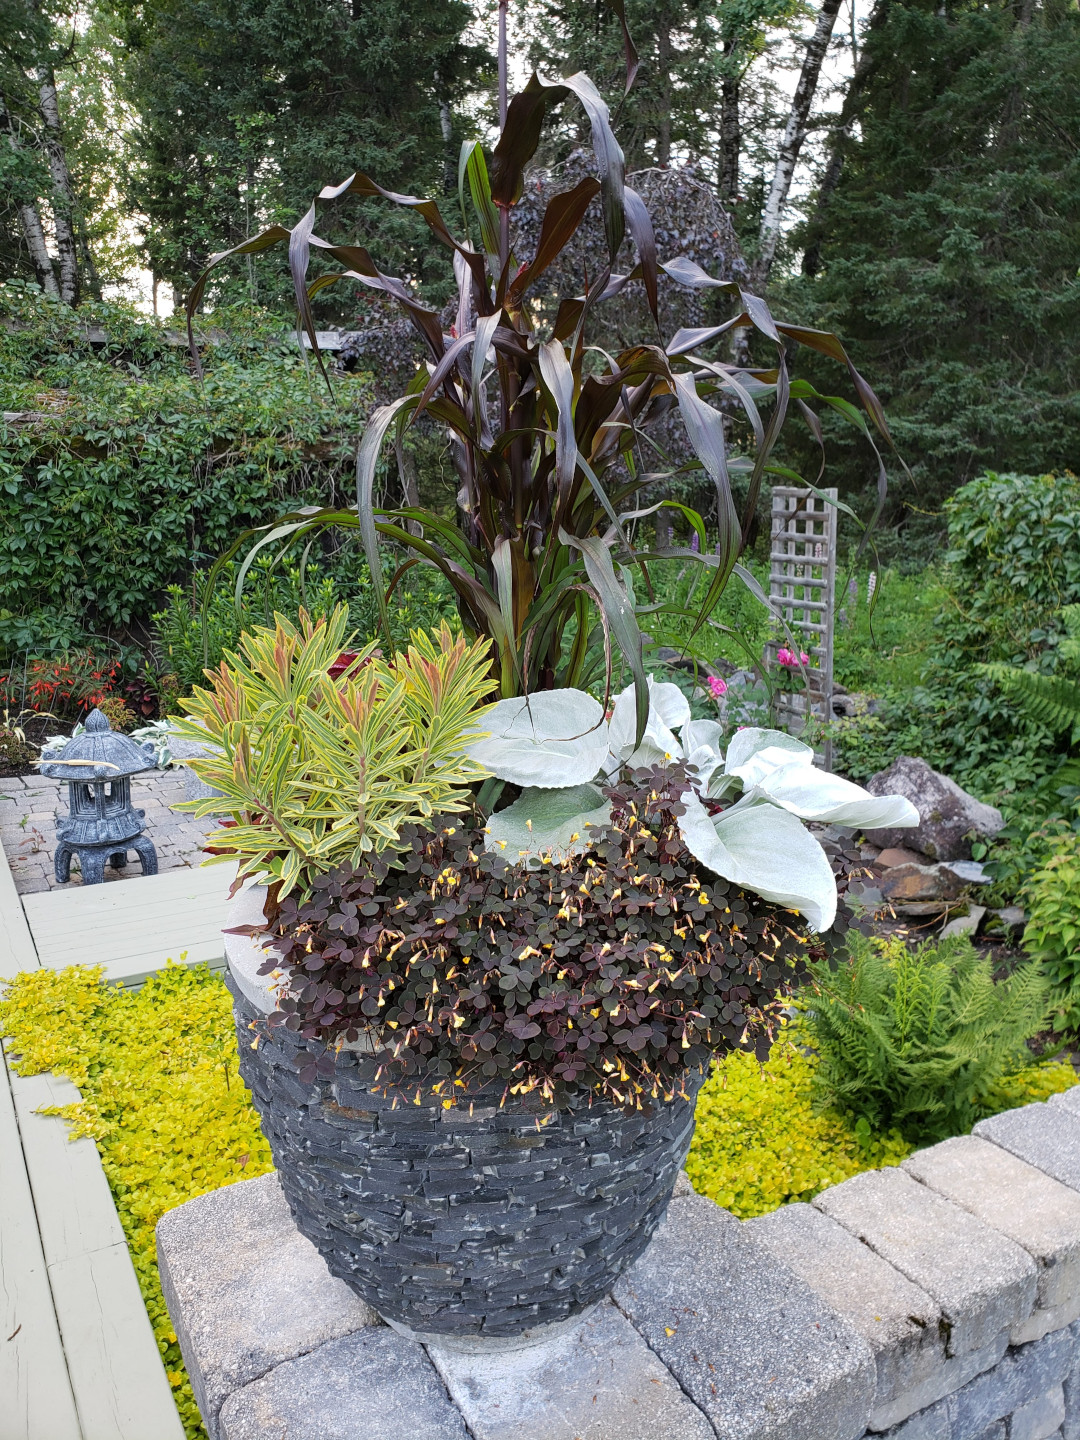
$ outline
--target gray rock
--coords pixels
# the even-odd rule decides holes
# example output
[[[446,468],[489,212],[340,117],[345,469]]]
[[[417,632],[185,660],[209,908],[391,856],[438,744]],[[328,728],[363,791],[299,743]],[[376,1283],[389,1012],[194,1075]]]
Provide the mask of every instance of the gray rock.
[[[1080,1320],[1069,1329],[1074,1339],[1076,1358],[1063,1380],[1063,1388],[1065,1407],[1065,1419],[1063,1425],[1064,1440],[1080,1440]]]
[[[784,1262],[867,1341],[875,1358],[877,1383],[875,1403],[869,1424],[872,1430],[885,1430],[969,1380],[973,1372],[955,1374],[956,1361],[946,1361],[939,1308],[930,1297],[837,1222],[807,1203],[790,1204],[745,1223],[745,1232]],[[1000,1352],[988,1360],[996,1363]]]
[[[279,1365],[267,1375],[230,1396],[221,1409],[221,1440],[468,1440],[468,1431],[421,1347],[381,1326],[331,1341],[301,1358]]]
[[[813,1203],[851,1231],[937,1301],[949,1330],[946,1353],[951,1357],[986,1348],[1029,1316],[1035,1301],[1037,1270],[1030,1256],[1015,1243],[895,1168],[865,1172],[820,1194]]]
[[[1022,932],[1026,925],[1027,919],[1026,913],[1022,907],[1014,905],[990,910],[991,920],[987,922],[987,927],[1002,931],[1011,937],[1017,937]]]
[[[1036,1103],[1002,1113],[979,1122],[974,1128],[974,1134],[992,1142],[1075,1190],[1080,1190],[1080,1116],[1065,1104]]]
[[[720,1440],[854,1440],[864,1433],[875,1393],[875,1361],[865,1341],[777,1258],[753,1242],[739,1221],[702,1196],[672,1200],[667,1217],[644,1254],[615,1287],[615,1300],[694,1402],[707,1414]]]
[[[691,1195],[695,1193],[693,1186],[687,1173],[685,1170],[680,1170],[673,1191],[673,1198],[677,1198],[685,1195]]]
[[[1009,1420],[1009,1440],[1047,1440],[1055,1434],[1060,1434],[1060,1428],[1066,1416],[1062,1386],[1058,1385],[1044,1395],[1037,1397],[1014,1411]]]
[[[1031,1316],[1011,1333],[1012,1344],[1029,1342],[1080,1317],[1080,1194],[997,1146],[974,1135],[952,1138],[908,1158],[902,1166],[906,1172],[1022,1246],[1039,1266],[1036,1307]]]
[[[882,894],[891,901],[908,902],[947,901],[958,897],[962,888],[962,882],[949,866],[905,864],[889,868],[878,881]]]
[[[923,759],[901,756],[886,770],[871,777],[866,787],[874,795],[899,794],[910,800],[920,813],[920,824],[914,828],[879,828],[865,832],[867,840],[884,848],[901,845],[915,849],[937,861],[965,860],[971,858],[970,833],[986,838],[996,835],[1003,828],[1003,818],[998,810],[975,799],[949,778],[935,771]]]
[[[982,863],[969,860],[946,862],[946,867],[950,870],[966,885],[980,885],[990,883],[991,877]]]
[[[977,932],[980,924],[986,912],[985,906],[972,905],[967,914],[949,921],[941,930],[939,938],[943,939],[956,935],[963,935],[974,936]]]
[[[882,1440],[954,1440],[946,1401],[942,1400],[890,1429],[883,1435]]]
[[[475,1440],[652,1440],[715,1440],[713,1428],[615,1306],[605,1303],[570,1333],[549,1343],[500,1355],[465,1354],[430,1346],[430,1355]]]
[[[157,1225],[157,1253],[163,1291],[210,1440],[216,1440],[218,1413],[227,1396],[280,1364],[331,1340],[377,1323],[379,1317],[341,1281],[333,1278],[313,1245],[300,1235],[289,1212],[274,1172],[200,1196],[165,1214]]]
[[[1054,1333],[1039,1341],[1010,1350],[998,1366],[978,1377],[944,1401],[954,1436],[977,1435],[995,1421],[1007,1416],[1061,1384],[1073,1361],[1076,1342],[1069,1328]]]

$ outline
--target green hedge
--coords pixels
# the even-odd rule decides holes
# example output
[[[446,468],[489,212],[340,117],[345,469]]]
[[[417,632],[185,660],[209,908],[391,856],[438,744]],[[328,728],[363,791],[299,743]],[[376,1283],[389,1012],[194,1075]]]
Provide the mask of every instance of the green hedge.
[[[20,652],[55,653],[96,634],[144,643],[151,614],[161,607],[169,583],[190,584],[191,572],[215,559],[244,527],[268,521],[291,504],[348,501],[355,441],[371,397],[366,377],[339,377],[332,401],[316,369],[310,373],[280,317],[237,311],[214,316],[216,345],[205,345],[206,384],[196,383],[185,348],[167,343],[166,328],[119,306],[85,306],[75,313],[20,284],[0,284],[0,382],[6,411],[20,418],[0,421],[0,660]],[[90,344],[87,329],[103,327],[110,341],[104,348]]]
[[[910,594],[910,585],[900,587],[899,598],[908,603],[912,647],[924,646],[916,683],[881,687],[878,715],[837,728],[839,762],[843,771],[859,781],[888,766],[900,754],[919,755],[983,798],[998,800],[1012,792],[1032,788],[1056,769],[1065,751],[1047,728],[1025,718],[994,682],[978,674],[976,667],[983,662],[1020,663],[1052,674],[1063,629],[1060,608],[1080,600],[1080,477],[1068,474],[1034,476],[985,474],[959,489],[946,503],[950,544],[940,567],[924,575],[924,583],[940,601],[928,627],[926,605]],[[886,592],[881,605],[892,603]]]

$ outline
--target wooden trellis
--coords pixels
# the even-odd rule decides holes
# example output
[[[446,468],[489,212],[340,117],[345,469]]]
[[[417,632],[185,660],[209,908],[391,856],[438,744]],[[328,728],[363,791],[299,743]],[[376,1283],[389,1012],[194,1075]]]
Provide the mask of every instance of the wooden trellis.
[[[809,713],[827,721],[832,715],[834,610],[837,538],[836,509],[821,496],[836,500],[836,488],[819,493],[788,486],[775,486],[772,490],[770,562],[770,598],[775,611],[783,617],[792,638],[810,658],[806,670],[793,670],[791,688],[776,690],[773,697],[773,717],[778,726],[796,734],[802,730]],[[766,655],[773,677],[786,673],[776,660],[779,648],[792,649],[790,640],[782,634],[768,641]],[[832,769],[831,741],[825,741],[823,760],[826,769]]]

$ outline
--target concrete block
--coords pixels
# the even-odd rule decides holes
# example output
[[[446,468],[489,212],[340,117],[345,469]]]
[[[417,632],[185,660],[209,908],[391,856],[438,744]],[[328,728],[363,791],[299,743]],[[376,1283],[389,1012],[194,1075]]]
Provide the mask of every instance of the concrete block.
[[[1008,1152],[976,1135],[952,1138],[912,1156],[903,1163],[903,1170],[1023,1247],[1039,1266],[1036,1305],[1030,1317],[1012,1330],[1012,1344],[1027,1343],[1080,1317],[1080,1194]]]
[[[1080,1116],[1065,1106],[1036,1103],[999,1114],[979,1122],[973,1133],[1001,1147],[1075,1190],[1080,1190]]]
[[[998,1366],[976,1378],[945,1401],[954,1437],[977,1435],[985,1428],[1060,1386],[1073,1363],[1075,1340],[1066,1328],[1030,1344],[1011,1349]]]
[[[1037,1281],[1036,1264],[1023,1249],[964,1210],[925,1187],[897,1168],[865,1172],[820,1194],[813,1203],[856,1235],[938,1303],[947,1329],[946,1352],[950,1358],[986,1348],[1028,1318],[1033,1308]]]
[[[1080,1085],[1074,1085],[1070,1089],[1056,1093],[1048,1099],[1047,1104],[1056,1107],[1061,1107],[1080,1118]]]
[[[869,1424],[872,1430],[886,1430],[969,1380],[976,1371],[956,1368],[968,1359],[946,1360],[940,1308],[928,1295],[837,1222],[807,1203],[790,1204],[745,1223],[745,1232],[784,1262],[867,1341],[875,1357],[877,1382],[876,1397]],[[1004,1345],[984,1358],[992,1365],[1000,1357]]]
[[[567,1333],[542,1345],[495,1354],[466,1353],[428,1346],[429,1354],[475,1440],[647,1440],[716,1440],[713,1428],[702,1413],[686,1396],[626,1318],[608,1302]]]
[[[676,1198],[646,1252],[616,1285],[616,1302],[695,1403],[709,1418],[719,1440],[853,1440],[863,1435],[873,1404],[876,1383],[874,1358],[866,1342],[781,1261],[753,1241],[739,1221],[702,1196]]]
[[[1060,1432],[1065,1416],[1065,1407],[1062,1386],[1058,1386],[1020,1407],[1009,1418],[1008,1440],[1045,1440]]]
[[[314,1246],[297,1231],[274,1173],[202,1195],[165,1214],[157,1225],[158,1261],[164,1294],[210,1440],[218,1440],[218,1414],[227,1396],[281,1364],[334,1339],[377,1323],[379,1317],[341,1281],[333,1278]]]
[[[220,1440],[468,1440],[468,1432],[422,1348],[385,1327],[369,1328],[328,1343],[301,1357],[284,1363],[227,1398],[220,1414]]]

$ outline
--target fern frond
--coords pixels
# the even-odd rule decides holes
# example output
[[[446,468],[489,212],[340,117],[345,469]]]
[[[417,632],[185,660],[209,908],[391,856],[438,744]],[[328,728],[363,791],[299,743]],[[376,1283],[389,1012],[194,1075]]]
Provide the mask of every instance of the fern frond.
[[[991,1095],[1005,1078],[1031,1062],[1024,1042],[1044,1025],[1049,1008],[1047,977],[1038,963],[1027,964],[1004,981],[994,982],[992,965],[962,936],[912,950],[901,940],[870,940],[853,933],[849,945],[850,960],[833,973],[827,966],[815,967],[811,988],[802,1002],[804,1035],[818,1056],[814,1079],[818,1102],[863,1116],[876,1128],[898,1127],[907,1138],[919,1141],[963,1133],[989,1110]]]
[[[988,664],[977,667],[980,672],[993,680],[1033,718],[1056,732],[1071,731],[1080,725],[1080,683],[1057,675],[1046,675],[1002,664]]]

